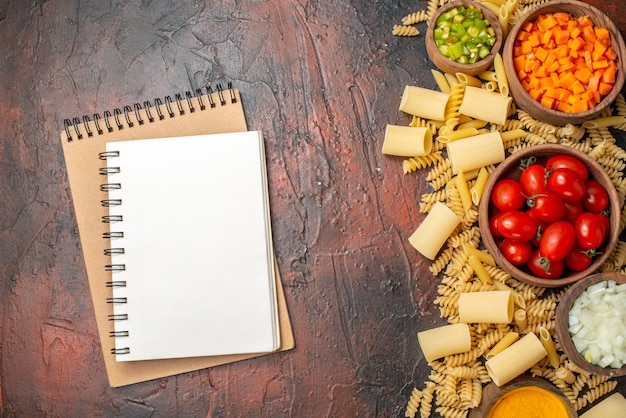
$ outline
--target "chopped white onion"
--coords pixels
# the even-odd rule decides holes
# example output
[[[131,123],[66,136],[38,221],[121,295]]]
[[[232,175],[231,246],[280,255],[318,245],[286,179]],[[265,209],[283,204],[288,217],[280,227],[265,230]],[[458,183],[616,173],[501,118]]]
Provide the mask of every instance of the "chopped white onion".
[[[587,361],[602,367],[621,368],[626,362],[626,284],[617,285],[613,280],[599,282],[590,286],[580,294],[574,302],[568,316],[570,333],[575,347]]]

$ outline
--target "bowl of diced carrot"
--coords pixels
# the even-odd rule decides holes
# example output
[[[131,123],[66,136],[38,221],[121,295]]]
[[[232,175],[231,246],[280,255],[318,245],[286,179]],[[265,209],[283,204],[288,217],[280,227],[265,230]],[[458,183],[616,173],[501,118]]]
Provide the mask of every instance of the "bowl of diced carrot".
[[[580,1],[570,0],[553,0],[535,8],[521,17],[511,29],[504,44],[503,58],[511,94],[517,106],[526,111],[535,118],[555,125],[578,124],[596,117],[612,104],[623,87],[626,78],[624,64],[626,49],[622,35],[612,20],[596,7]]]

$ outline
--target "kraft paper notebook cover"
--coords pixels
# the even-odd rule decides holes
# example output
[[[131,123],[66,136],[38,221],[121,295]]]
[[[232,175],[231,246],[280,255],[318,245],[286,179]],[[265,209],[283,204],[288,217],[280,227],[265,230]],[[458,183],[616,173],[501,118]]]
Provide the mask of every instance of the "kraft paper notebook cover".
[[[223,91],[219,86],[216,92],[208,89],[207,93],[179,95],[173,100],[169,98],[117,109],[112,113],[106,112],[101,116],[97,114],[65,121],[65,127],[60,133],[89,283],[107,372],[111,386],[120,386],[205,368],[263,355],[273,351],[254,353],[128,361],[118,361],[115,356],[121,349],[114,342],[123,338],[124,332],[119,326],[116,331],[116,324],[123,323],[114,311],[114,291],[122,281],[114,277],[121,270],[116,258],[116,249],[110,238],[116,216],[109,206],[102,203],[109,198],[109,175],[107,171],[111,166],[107,158],[107,145],[117,142],[158,138],[193,137],[198,135],[243,132],[247,130],[241,99],[238,89],[229,88]],[[289,350],[295,346],[281,282],[274,262],[275,284],[280,344],[278,351]],[[236,156],[226,155],[223,159],[231,159],[236,167]]]

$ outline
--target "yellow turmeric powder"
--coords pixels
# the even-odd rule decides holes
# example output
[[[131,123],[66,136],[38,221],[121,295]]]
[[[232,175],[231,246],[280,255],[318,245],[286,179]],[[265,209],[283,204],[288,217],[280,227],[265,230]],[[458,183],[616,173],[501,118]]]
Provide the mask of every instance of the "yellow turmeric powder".
[[[489,414],[488,418],[509,418],[513,417],[520,418],[568,418],[568,413],[563,401],[556,395],[547,390],[534,386],[517,388],[506,394],[496,403]]]

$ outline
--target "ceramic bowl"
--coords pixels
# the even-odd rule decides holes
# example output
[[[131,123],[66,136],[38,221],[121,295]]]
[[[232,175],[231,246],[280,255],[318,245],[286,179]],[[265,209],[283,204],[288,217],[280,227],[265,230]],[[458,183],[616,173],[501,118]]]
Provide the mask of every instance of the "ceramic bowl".
[[[533,146],[513,154],[500,163],[489,178],[483,192],[483,197],[479,206],[479,225],[483,242],[487,250],[494,258],[498,266],[515,278],[528,284],[551,288],[569,285],[595,272],[606,261],[613,251],[618,241],[621,209],[617,192],[606,171],[594,160],[584,153],[568,146],[556,144],[546,144]],[[529,270],[510,263],[504,256],[499,247],[500,240],[493,236],[490,230],[489,223],[491,217],[496,211],[490,199],[491,193],[495,183],[502,179],[509,178],[519,180],[521,171],[519,168],[522,161],[530,157],[535,157],[538,163],[544,163],[551,157],[558,154],[564,154],[573,156],[584,162],[589,172],[589,177],[596,180],[605,187],[609,195],[610,223],[612,227],[603,245],[598,249],[599,253],[594,259],[591,265],[586,269],[579,272],[565,271],[560,279],[544,279],[531,274]]]
[[[588,362],[578,351],[573,343],[569,329],[569,313],[575,301],[582,292],[592,285],[599,282],[612,280],[619,284],[626,284],[626,276],[618,273],[611,272],[609,273],[600,273],[591,275],[582,279],[570,287],[563,296],[557,307],[556,316],[556,326],[555,331],[562,350],[571,361],[581,368],[591,373],[613,377],[626,375],[626,364],[620,368],[601,367],[598,365]]]
[[[520,18],[510,30],[504,45],[502,55],[511,95],[517,106],[527,112],[536,119],[559,126],[563,126],[569,123],[574,124],[579,124],[598,116],[612,104],[622,89],[626,78],[624,64],[624,60],[626,56],[626,49],[623,38],[618,28],[610,18],[594,6],[581,1],[569,0],[553,0],[537,7]],[[540,15],[556,12],[565,12],[575,17],[586,15],[590,17],[596,27],[604,27],[609,31],[611,39],[611,47],[617,55],[617,64],[618,68],[616,82],[609,94],[605,96],[596,106],[584,112],[571,113],[550,109],[544,106],[529,95],[522,85],[519,79],[513,63],[513,50],[518,33],[527,22],[535,22]]]
[[[444,5],[438,8],[431,18],[427,31],[425,41],[427,52],[432,62],[442,71],[453,75],[459,72],[469,75],[476,75],[488,69],[493,63],[496,53],[500,52],[503,42],[503,36],[502,29],[497,17],[489,9],[477,2],[470,0],[455,0]],[[434,33],[435,23],[442,14],[458,6],[470,6],[478,8],[482,11],[483,16],[490,24],[496,35],[496,42],[492,47],[490,54],[481,60],[471,64],[464,64],[455,62],[442,54],[439,50],[434,39]]]

